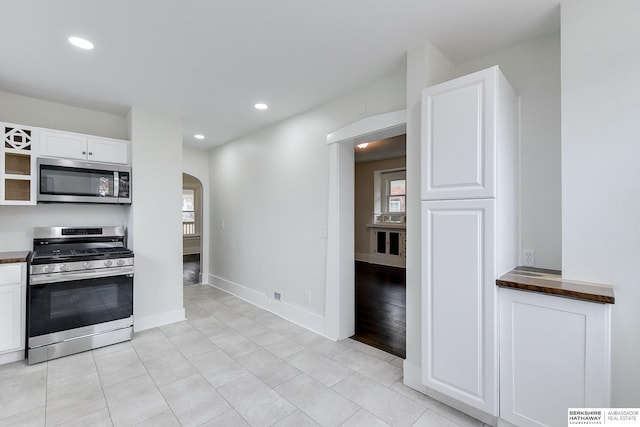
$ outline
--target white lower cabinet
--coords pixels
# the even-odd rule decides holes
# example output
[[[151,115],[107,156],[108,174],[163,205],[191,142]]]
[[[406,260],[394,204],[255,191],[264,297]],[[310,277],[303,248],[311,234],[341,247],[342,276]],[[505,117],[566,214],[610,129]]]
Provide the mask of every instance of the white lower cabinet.
[[[15,358],[7,353],[14,353],[24,349],[25,338],[26,282],[26,263],[13,263],[11,264],[0,264],[0,363],[22,359],[18,353]]]
[[[558,426],[567,425],[567,408],[610,408],[610,304],[583,301],[523,291],[500,288],[500,419],[521,427],[536,426]]]
[[[405,229],[394,229],[381,226],[370,228],[370,248],[371,246],[370,262],[376,264],[400,267],[405,267],[406,263],[406,233]]]

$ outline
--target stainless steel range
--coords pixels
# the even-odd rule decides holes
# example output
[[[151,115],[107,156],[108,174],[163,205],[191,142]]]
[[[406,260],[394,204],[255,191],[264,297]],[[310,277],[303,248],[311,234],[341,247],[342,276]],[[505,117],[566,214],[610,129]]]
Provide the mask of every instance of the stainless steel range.
[[[39,227],[34,229],[33,251],[29,259],[29,284],[27,294],[27,362],[32,364],[124,341],[130,340],[133,334],[133,288],[134,256],[132,251],[126,247],[126,228],[119,226],[99,227]]]

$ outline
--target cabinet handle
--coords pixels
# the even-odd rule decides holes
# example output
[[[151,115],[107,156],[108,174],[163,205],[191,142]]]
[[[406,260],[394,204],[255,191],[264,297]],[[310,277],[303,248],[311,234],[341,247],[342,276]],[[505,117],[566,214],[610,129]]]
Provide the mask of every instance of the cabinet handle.
[[[93,153],[91,152],[89,152],[88,155],[93,155]]]
[[[82,154],[85,155],[88,153],[86,151],[82,151]]]

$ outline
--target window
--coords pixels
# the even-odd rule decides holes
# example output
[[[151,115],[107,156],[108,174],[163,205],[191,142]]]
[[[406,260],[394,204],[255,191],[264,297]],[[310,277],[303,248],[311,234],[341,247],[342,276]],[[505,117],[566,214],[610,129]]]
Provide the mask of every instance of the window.
[[[395,171],[382,173],[381,178],[382,201],[383,201],[382,207],[383,213],[387,214],[392,213],[405,213],[406,209],[406,170]]]
[[[183,228],[183,235],[196,235],[196,227],[195,204],[195,190],[191,189],[183,189],[183,203],[182,212],[183,220],[182,218]]]

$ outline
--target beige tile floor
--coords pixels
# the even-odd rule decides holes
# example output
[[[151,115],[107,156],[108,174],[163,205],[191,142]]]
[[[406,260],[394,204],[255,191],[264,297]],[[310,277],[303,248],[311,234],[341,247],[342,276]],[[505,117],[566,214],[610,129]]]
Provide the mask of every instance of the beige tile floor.
[[[352,340],[333,342],[224,292],[205,285],[191,285],[184,288],[187,321],[138,333],[131,341],[31,366],[19,362],[0,366],[0,426],[238,426],[436,426],[440,427],[483,426],[480,422],[404,386],[402,380],[402,359]]]

